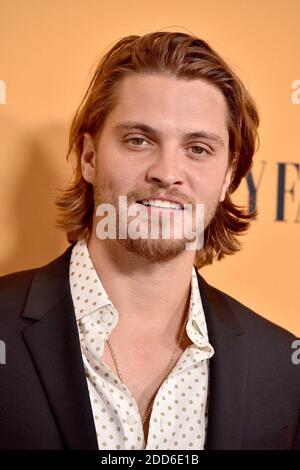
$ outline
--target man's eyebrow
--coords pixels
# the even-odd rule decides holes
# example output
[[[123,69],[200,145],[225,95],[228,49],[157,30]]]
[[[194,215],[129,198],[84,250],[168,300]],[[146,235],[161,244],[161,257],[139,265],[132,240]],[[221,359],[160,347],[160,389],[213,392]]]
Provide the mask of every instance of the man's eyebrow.
[[[117,134],[126,131],[130,131],[137,130],[151,134],[155,136],[161,136],[162,132],[150,126],[143,123],[127,121],[128,122],[121,122],[116,124],[113,129],[113,133]],[[224,143],[222,138],[218,135],[212,132],[207,131],[199,131],[187,133],[182,136],[186,139],[191,139],[189,140],[203,138],[209,140],[222,147],[224,147]]]

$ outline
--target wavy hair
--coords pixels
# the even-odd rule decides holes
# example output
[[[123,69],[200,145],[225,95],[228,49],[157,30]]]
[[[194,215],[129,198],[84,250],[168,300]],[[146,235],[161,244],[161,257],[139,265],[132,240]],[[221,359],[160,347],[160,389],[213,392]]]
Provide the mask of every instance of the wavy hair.
[[[231,181],[224,201],[219,204],[213,219],[205,231],[203,248],[196,253],[195,264],[198,268],[212,262],[214,258],[221,259],[226,255],[233,254],[241,248],[241,243],[237,236],[242,234],[248,229],[250,222],[256,215],[256,211],[248,213],[244,207],[234,204],[231,195],[238,187],[252,165],[253,157],[259,142],[257,130],[259,123],[259,118],[256,105],[241,81],[225,61],[203,40],[195,36],[179,32],[154,32],[142,36],[132,35],[122,38],[104,55],[97,65],[93,77],[72,121],[69,136],[68,160],[73,153],[76,158],[73,179],[68,188],[55,200],[59,211],[57,225],[66,231],[68,240],[72,242],[87,237],[91,230],[94,207],[93,194],[93,186],[83,179],[80,160],[83,149],[84,133],[89,133],[96,143],[100,135],[106,118],[116,104],[117,86],[123,78],[134,73],[165,74],[180,79],[203,79],[214,85],[223,93],[227,106],[227,125],[229,136],[229,161],[233,168]]]

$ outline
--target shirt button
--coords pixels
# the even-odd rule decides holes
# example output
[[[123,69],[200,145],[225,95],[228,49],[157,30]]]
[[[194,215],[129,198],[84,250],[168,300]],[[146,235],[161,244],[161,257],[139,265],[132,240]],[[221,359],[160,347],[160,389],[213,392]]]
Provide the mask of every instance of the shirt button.
[[[108,322],[109,320],[109,314],[107,313],[103,313],[102,318],[103,322]]]
[[[136,423],[135,422],[134,416],[130,415],[126,418],[128,419],[126,420],[128,425],[132,425]]]

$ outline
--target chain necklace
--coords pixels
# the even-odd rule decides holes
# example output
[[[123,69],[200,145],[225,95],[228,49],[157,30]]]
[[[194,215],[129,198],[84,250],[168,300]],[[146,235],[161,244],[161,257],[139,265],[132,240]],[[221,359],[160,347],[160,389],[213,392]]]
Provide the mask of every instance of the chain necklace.
[[[173,361],[176,354],[181,344],[182,338],[184,333],[188,318],[188,315],[186,315],[185,321],[181,330],[178,342],[174,350],[171,358],[165,371],[163,380],[161,381],[159,386],[158,390],[172,369],[173,365]],[[118,362],[116,356],[109,339],[106,340],[106,341],[110,350],[111,355],[113,359],[118,375],[119,378],[122,383],[125,384],[124,381],[123,376],[120,370]],[[155,399],[155,396],[151,401],[143,417],[142,416],[142,421],[143,425],[145,424],[152,410]]]

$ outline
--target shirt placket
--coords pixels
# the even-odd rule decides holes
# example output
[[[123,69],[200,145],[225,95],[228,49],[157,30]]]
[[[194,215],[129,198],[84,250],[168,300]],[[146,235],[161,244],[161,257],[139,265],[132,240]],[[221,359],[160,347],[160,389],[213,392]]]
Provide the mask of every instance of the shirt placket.
[[[113,414],[116,409],[118,417],[123,428],[124,438],[124,449],[127,450],[143,448],[143,430],[138,408],[134,398],[129,390],[103,361],[103,356],[104,342],[115,326],[118,320],[118,314],[112,305],[107,307],[99,309],[97,313],[86,318],[86,322],[82,321],[84,328],[83,334],[85,338],[84,343],[87,348],[87,356],[89,360],[89,368],[91,371],[89,375],[93,374],[92,378],[98,377],[98,381],[93,382],[94,389],[99,393],[101,391],[104,402],[104,406],[108,406],[108,401],[110,404],[110,412],[112,412],[115,420],[117,417]],[[94,330],[94,336],[99,337],[99,341],[87,341],[87,332],[89,336]],[[116,398],[119,394],[123,391],[124,399],[121,404],[117,405]],[[100,383],[105,383],[105,391],[104,393]]]

